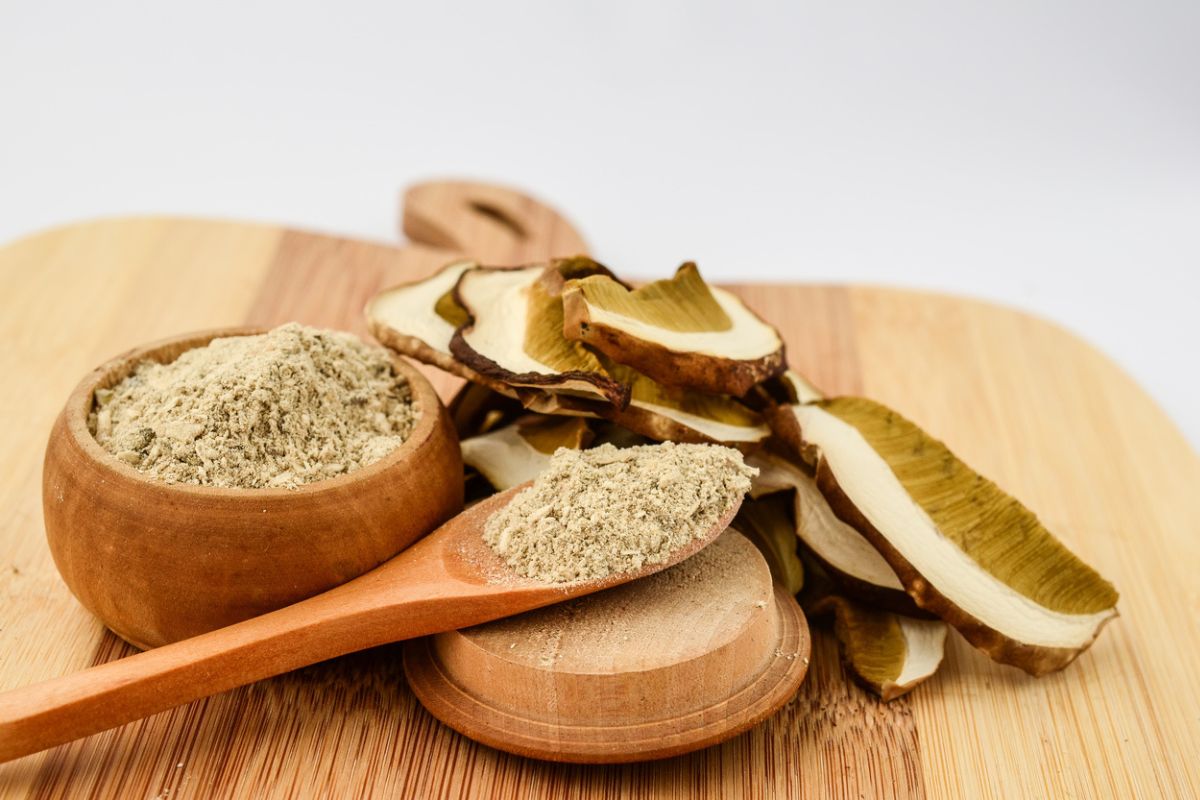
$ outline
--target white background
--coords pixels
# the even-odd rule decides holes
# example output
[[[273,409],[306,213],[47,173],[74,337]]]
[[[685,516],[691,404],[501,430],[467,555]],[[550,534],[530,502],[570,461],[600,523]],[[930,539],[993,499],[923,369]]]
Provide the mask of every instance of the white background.
[[[684,258],[696,258],[709,278],[861,281],[930,288],[992,299],[1048,316],[1086,337],[1121,362],[1199,443],[1200,247],[1200,2],[881,2],[802,4],[628,3],[252,3],[0,2],[0,241],[80,218],[137,213],[174,213],[264,220],[393,241],[398,189],[430,176],[478,177],[526,187],[577,219],[599,258],[625,274],[662,277]]]

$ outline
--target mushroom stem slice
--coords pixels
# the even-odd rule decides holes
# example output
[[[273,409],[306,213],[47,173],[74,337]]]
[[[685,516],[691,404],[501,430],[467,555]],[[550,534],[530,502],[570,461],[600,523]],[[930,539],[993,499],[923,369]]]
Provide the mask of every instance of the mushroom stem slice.
[[[705,284],[693,262],[681,265],[673,278],[657,281],[632,291],[609,276],[597,275],[569,281],[563,291],[564,335],[571,340],[583,342],[618,362],[632,367],[660,383],[715,394],[743,396],[757,383],[784,370],[784,345],[777,331],[754,314],[734,294]]]
[[[1117,593],[1113,586],[1056,540],[1031,511],[959,460],[940,442],[894,411],[871,400],[846,397],[781,408],[772,418],[774,429],[792,442],[815,469],[818,487],[837,517],[861,533],[883,556],[918,606],[939,616],[994,659],[1039,675],[1063,668],[1092,643],[1103,625],[1116,615]]]
[[[832,594],[817,602],[813,609],[815,614],[832,613],[835,636],[839,639],[843,662],[857,680],[885,701],[891,701],[907,693],[935,673],[943,659],[947,626],[940,621],[916,619],[884,611],[875,610]]]

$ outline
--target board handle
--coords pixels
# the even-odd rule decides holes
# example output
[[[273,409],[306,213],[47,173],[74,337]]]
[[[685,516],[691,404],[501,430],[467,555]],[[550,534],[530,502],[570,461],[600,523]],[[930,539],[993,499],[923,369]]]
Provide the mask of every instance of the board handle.
[[[580,235],[567,219],[554,209],[523,193],[493,184],[452,181],[437,181],[413,185],[403,195],[401,227],[404,233],[412,242],[453,250],[487,265],[502,266],[541,262],[552,258],[587,254],[587,247]]]

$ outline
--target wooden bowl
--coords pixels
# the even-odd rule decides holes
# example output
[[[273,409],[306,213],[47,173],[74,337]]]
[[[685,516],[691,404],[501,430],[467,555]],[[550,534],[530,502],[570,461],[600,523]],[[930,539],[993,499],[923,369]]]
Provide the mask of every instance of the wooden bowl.
[[[420,417],[408,439],[385,458],[347,475],[287,489],[235,489],[154,481],[103,450],[86,425],[96,389],[114,386],[146,358],[165,363],[217,337],[261,333],[261,329],[235,328],[189,334],[134,349],[98,367],[77,385],[52,428],[44,462],[43,503],[48,542],[61,576],[80,602],[122,638],[144,649],[207,632],[290,604],[329,589],[376,567],[459,511],[463,504],[461,455],[453,424],[431,385],[414,367],[396,357],[394,370],[408,382]]]
[[[404,664],[410,687],[432,715],[464,735],[506,752],[549,760],[585,763],[622,763],[674,756],[719,743],[759,723],[793,697],[806,673],[811,644],[805,619],[794,598],[773,584],[768,567],[756,548],[736,531],[728,531],[699,554],[659,574],[580,599],[487,624],[405,643]],[[698,575],[693,560],[707,558],[718,560],[722,568]]]

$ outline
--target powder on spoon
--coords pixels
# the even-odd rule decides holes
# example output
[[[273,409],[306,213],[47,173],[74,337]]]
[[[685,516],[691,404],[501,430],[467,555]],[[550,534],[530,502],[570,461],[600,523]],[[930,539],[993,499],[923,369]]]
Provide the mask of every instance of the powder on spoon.
[[[352,335],[288,323],[265,334],[219,338],[202,347],[189,350],[167,365],[148,360],[138,364],[130,375],[110,389],[99,389],[88,424],[101,447],[148,475],[166,482],[242,488],[290,488],[352,472],[382,458],[401,444],[411,432],[417,416],[408,384],[395,374],[388,351],[365,344]]]
[[[758,471],[745,465],[738,450],[715,445],[665,443],[619,449],[609,444],[585,451],[558,449],[547,469],[526,489],[484,523],[484,539],[519,575],[547,582],[568,582],[597,579],[664,561],[677,549],[706,534],[750,488],[750,477]]]

